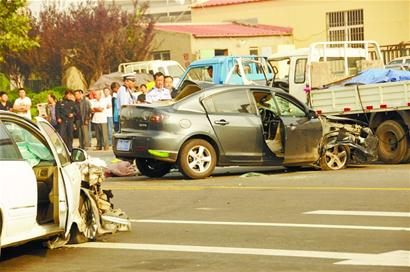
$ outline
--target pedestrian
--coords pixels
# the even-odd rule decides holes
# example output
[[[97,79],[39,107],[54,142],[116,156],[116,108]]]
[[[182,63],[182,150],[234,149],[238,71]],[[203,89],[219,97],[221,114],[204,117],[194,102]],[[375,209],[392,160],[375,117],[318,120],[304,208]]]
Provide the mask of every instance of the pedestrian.
[[[115,132],[119,132],[119,116],[120,114],[117,101],[118,98],[117,98],[119,87],[120,89],[120,84],[117,82],[112,82],[111,87],[110,85],[113,94],[112,99],[112,108],[113,120],[114,130]]]
[[[105,101],[106,99],[107,106],[105,110],[107,118],[108,139],[108,142],[109,146],[112,146],[112,142],[113,126],[113,114],[112,97],[110,88],[106,87],[103,89],[104,97]]]
[[[95,99],[95,90],[93,90],[89,89],[87,95],[86,93],[86,97],[92,106],[92,103]],[[92,140],[92,136],[93,126],[91,121],[90,121],[88,125],[88,131],[89,131],[88,136],[88,140],[89,146],[87,147],[91,147]],[[90,120],[93,120],[92,119],[93,113],[91,109],[91,115]]]
[[[175,98],[177,95],[177,90],[173,85],[173,77],[168,75],[164,77],[164,88],[168,90],[172,98]]]
[[[13,106],[11,102],[8,101],[8,96],[6,92],[2,91],[0,91],[0,110],[7,111],[12,111]]]
[[[78,110],[77,124],[79,141],[79,147],[82,149],[87,150],[90,145],[89,138],[89,126],[91,115],[91,105],[89,100],[84,96],[84,92],[83,91],[79,89],[74,92]]]
[[[145,103],[146,101],[146,95],[148,92],[147,86],[145,84],[141,84],[139,88],[141,92],[141,93],[138,97],[137,99],[138,103]]]
[[[46,118],[51,125],[56,129],[58,129],[58,125],[56,115],[56,110],[57,100],[56,96],[52,93],[49,93],[47,96],[47,104],[46,111],[47,115]]]
[[[74,94],[72,90],[66,90],[63,100],[58,103],[56,107],[56,114],[57,122],[59,125],[59,133],[63,140],[66,144],[70,152],[71,152],[73,148],[72,143],[73,145],[73,139],[78,108],[75,102]]]
[[[30,112],[31,104],[32,104],[30,98],[26,96],[26,92],[24,88],[20,88],[18,91],[19,98],[16,99],[13,106],[13,111],[22,116],[26,118],[31,120],[31,110]]]
[[[107,119],[106,112],[107,104],[105,99],[103,98],[103,94],[101,90],[95,92],[96,96],[91,105],[92,106],[93,116],[92,121],[96,135],[97,141],[97,145],[96,150],[103,150],[109,150],[108,141]]]
[[[134,99],[132,93],[133,90],[135,86],[135,74],[131,73],[133,74],[128,74],[123,76],[124,85],[119,88],[117,95],[117,101],[118,109],[122,109],[120,108],[124,105],[134,104]]]
[[[154,77],[155,85],[153,89],[147,93],[146,98],[146,102],[151,103],[162,100],[171,100],[172,98],[169,91],[168,90],[164,88],[164,77],[163,73],[159,72],[158,72],[154,74]]]

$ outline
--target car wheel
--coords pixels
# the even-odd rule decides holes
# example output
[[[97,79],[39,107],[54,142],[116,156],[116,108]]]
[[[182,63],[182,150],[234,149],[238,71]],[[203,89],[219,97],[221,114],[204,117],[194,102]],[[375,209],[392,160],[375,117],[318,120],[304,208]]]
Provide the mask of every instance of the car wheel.
[[[169,173],[171,168],[171,164],[161,161],[153,159],[140,158],[136,158],[136,165],[141,174],[148,177],[155,178],[159,178]]]
[[[215,168],[217,159],[215,150],[212,145],[208,142],[204,140],[200,139],[193,139],[186,142],[181,149],[179,153],[178,164],[179,162],[179,168],[182,174],[188,178],[194,179],[198,179],[205,178],[211,175]]]
[[[344,168],[347,167],[348,162],[349,154],[350,153],[348,147],[343,145],[337,145],[335,146],[330,148],[325,151],[320,160],[320,166],[322,170],[339,170]]]
[[[88,241],[94,240],[96,239],[98,226],[97,219],[94,213],[91,201],[89,198],[81,194],[79,208],[80,215],[85,224],[85,228],[83,232],[80,232],[76,224],[74,224],[70,232],[70,243],[78,244],[79,243],[84,243]]]
[[[397,164],[395,163],[405,162],[407,159],[408,146],[406,137],[405,136],[405,131],[401,125],[397,122],[393,120],[389,120],[384,122],[378,127],[376,131],[376,135],[379,140],[379,147],[378,152],[380,160],[386,163]]]

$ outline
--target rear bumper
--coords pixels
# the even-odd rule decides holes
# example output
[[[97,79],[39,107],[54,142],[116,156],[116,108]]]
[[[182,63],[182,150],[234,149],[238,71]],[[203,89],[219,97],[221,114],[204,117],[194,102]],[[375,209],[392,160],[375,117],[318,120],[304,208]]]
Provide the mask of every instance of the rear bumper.
[[[113,152],[117,158],[125,160],[139,158],[147,158],[170,162],[175,162],[177,161],[179,145],[177,143],[175,138],[176,135],[164,132],[157,132],[152,135],[148,135],[141,133],[121,133],[113,135]],[[128,150],[118,150],[118,143],[121,141],[129,141],[130,146]]]

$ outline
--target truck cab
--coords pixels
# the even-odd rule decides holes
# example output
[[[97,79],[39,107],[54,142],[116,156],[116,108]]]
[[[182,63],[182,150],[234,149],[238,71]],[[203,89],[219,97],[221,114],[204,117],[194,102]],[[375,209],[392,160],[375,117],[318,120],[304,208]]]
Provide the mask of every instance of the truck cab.
[[[195,61],[190,64],[181,78],[178,88],[182,86],[183,82],[187,80],[198,82],[205,82],[213,84],[251,85],[253,84],[264,85],[271,79],[273,74],[272,69],[265,58],[256,56],[220,56],[209,59]]]
[[[274,54],[269,57],[269,62],[274,68],[275,74],[272,86],[281,88],[293,95],[302,101],[309,104],[309,94],[311,90],[327,88],[331,84],[355,75],[366,69],[375,67],[384,68],[384,64],[381,55],[380,48],[377,42],[373,41],[354,41],[352,42],[319,42],[311,44],[309,48],[302,48]]]

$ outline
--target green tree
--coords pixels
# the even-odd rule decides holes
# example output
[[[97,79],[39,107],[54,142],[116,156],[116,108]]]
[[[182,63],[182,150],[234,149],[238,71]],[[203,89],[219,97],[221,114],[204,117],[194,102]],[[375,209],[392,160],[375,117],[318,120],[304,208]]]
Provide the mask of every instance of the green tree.
[[[27,15],[25,7],[26,7],[26,0],[1,0],[0,3],[0,62],[4,61],[4,52],[7,51],[17,52],[19,51],[26,50],[40,46],[36,38],[30,38],[28,34],[31,28],[31,18]]]

